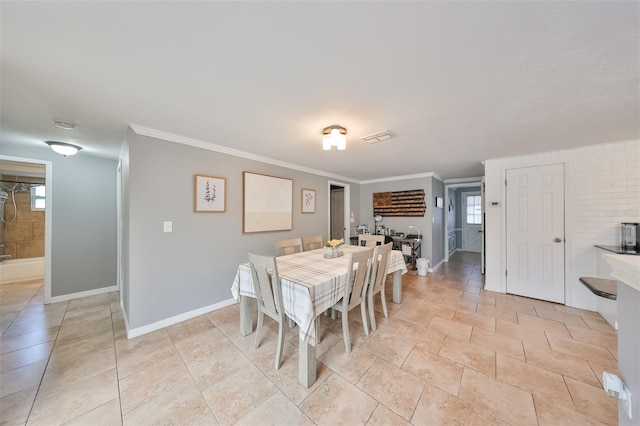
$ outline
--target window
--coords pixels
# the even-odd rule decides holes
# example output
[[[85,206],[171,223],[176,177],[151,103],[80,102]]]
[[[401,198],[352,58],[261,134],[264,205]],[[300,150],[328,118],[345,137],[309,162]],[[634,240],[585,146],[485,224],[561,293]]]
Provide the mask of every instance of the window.
[[[31,187],[31,211],[40,211],[45,210],[45,185],[35,185]]]
[[[481,195],[466,195],[466,224],[482,224],[482,216]]]

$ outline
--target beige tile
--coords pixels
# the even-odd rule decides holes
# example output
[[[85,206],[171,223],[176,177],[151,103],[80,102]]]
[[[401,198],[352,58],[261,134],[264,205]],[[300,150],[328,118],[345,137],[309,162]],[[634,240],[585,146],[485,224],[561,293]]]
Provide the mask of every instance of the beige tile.
[[[320,425],[330,425],[341,424],[350,425],[365,424],[372,414],[378,404],[372,397],[337,374],[332,374],[307,398],[298,406],[311,420]]]
[[[591,362],[587,361],[601,386],[603,386],[603,372],[607,372],[615,374],[618,374],[618,369],[611,366],[604,366],[595,362]],[[589,384],[596,386],[595,382],[589,382]]]
[[[454,396],[457,396],[460,382],[462,376],[463,366],[446,358],[419,348],[415,348],[410,354],[402,367],[402,369],[430,384],[439,388],[449,393]]]
[[[476,312],[479,314],[496,318],[505,321],[516,323],[518,322],[517,315],[516,311],[498,308],[493,306],[478,304]]]
[[[598,312],[594,311],[585,310],[577,308],[571,307],[565,305],[553,304],[553,308],[557,311],[562,312],[578,315],[584,318],[589,318],[599,320],[603,320],[602,316]]]
[[[159,424],[182,425],[192,424],[193,425],[212,425],[217,424],[216,419],[204,398],[196,386],[192,384],[192,386],[179,388],[179,392],[165,392],[148,402],[123,415],[122,425],[138,425],[145,424],[154,425]]]
[[[18,392],[10,394],[4,397],[0,398],[0,424],[4,426],[7,425],[24,425],[26,422],[35,398],[38,386],[35,385]]]
[[[584,358],[584,359],[608,366],[610,365],[614,367],[617,366],[617,361],[606,348],[588,343],[580,342],[564,336],[553,333],[546,333],[552,350],[559,352]]]
[[[75,357],[79,357],[86,354],[114,348],[114,341],[113,334],[110,330],[106,332],[89,338],[64,344],[57,342],[51,354],[50,363],[56,364],[62,361],[68,360]]]
[[[525,343],[525,352],[527,363],[541,367],[568,377],[572,377],[581,381],[594,385],[598,385],[598,381],[587,361],[583,358],[543,348]]]
[[[583,317],[583,319],[589,328],[593,330],[611,334],[616,334],[616,330],[605,320],[602,318],[600,319]]]
[[[587,328],[572,326],[574,325],[566,325],[573,339],[582,342],[604,347],[610,349],[617,350],[618,346],[617,335],[598,331]]]
[[[53,392],[57,392],[70,386],[110,370],[115,369],[116,365],[115,354],[113,347],[102,350],[72,357],[68,359],[59,359],[54,364],[50,361],[41,383],[38,394],[38,398]]]
[[[118,425],[122,423],[122,418],[120,408],[120,398],[114,398],[114,399],[86,413],[67,422],[63,423],[64,426],[84,426],[88,425],[95,426],[107,426]]]
[[[52,327],[46,329],[18,335],[3,335],[0,338],[0,353],[3,354],[11,352],[55,340],[58,333],[59,327]]]
[[[409,324],[405,324],[398,332],[397,337],[423,349],[437,354],[445,338],[445,334],[441,332]]]
[[[553,332],[557,334],[563,334],[569,337],[569,334],[564,323],[557,321],[526,314],[518,313],[518,324],[528,327],[533,327],[541,329],[547,332]]]
[[[419,326],[426,327],[429,323],[431,321],[432,315],[426,315],[419,307],[411,306],[407,306],[404,305],[394,314],[394,318],[400,319]]]
[[[150,367],[161,362],[166,358],[177,354],[177,350],[171,341],[166,331],[163,329],[131,339],[116,340],[115,344],[119,378],[122,379],[132,374],[139,373],[140,369]]]
[[[470,342],[474,345],[488,349],[498,353],[502,353],[523,361],[525,360],[524,353],[523,344],[521,340],[512,338],[477,328],[476,327],[473,331]]]
[[[402,366],[403,363],[415,345],[403,339],[396,336],[389,336],[376,333],[362,345],[362,349],[398,367]]]
[[[0,376],[0,399],[11,394],[22,391],[35,385],[39,384],[47,364],[47,360],[32,363],[25,366],[4,372]]]
[[[427,384],[423,393],[419,401],[411,421],[415,425],[446,425],[457,426],[496,425],[496,418],[486,410],[482,411],[438,388]]]
[[[408,426],[411,424],[405,420],[401,417],[382,404],[378,404],[377,408],[374,411],[368,422],[365,424],[368,426]]]
[[[574,314],[565,312],[561,312],[553,309],[537,309],[537,314],[539,317],[553,320],[562,322],[567,325],[571,325],[575,327],[588,328],[587,324],[584,321],[581,316]]]
[[[410,419],[417,403],[424,388],[425,382],[404,371],[399,368],[381,360],[376,361],[356,385],[361,389],[402,417],[407,420]]]
[[[506,383],[488,377],[470,368],[465,368],[463,374],[458,397],[476,408],[489,413],[508,423],[516,425],[537,425],[535,409],[531,393],[525,391]]]
[[[246,415],[259,403],[267,399],[278,391],[277,387],[253,364],[248,367],[237,371],[206,389],[202,389],[202,393],[210,406],[217,420],[222,424],[227,424],[234,423]]]
[[[512,358],[502,354],[497,354],[496,370],[496,379],[513,385],[540,397],[552,399],[558,404],[566,405],[572,408],[573,404],[562,375],[550,371]]]
[[[199,334],[204,331],[208,331],[214,329],[215,327],[211,321],[206,317],[201,315],[190,319],[171,326],[165,329],[175,344],[183,340]]]
[[[56,313],[52,314],[44,313],[40,313],[36,315],[31,315],[20,318],[18,316],[8,329],[3,334],[3,336],[21,335],[40,331],[46,329],[51,329],[58,330],[54,327],[58,327],[62,324],[63,318],[63,314]],[[28,322],[27,319],[31,319]]]
[[[314,424],[309,417],[292,402],[281,392],[277,392],[259,405],[236,423],[236,425],[254,426],[255,425],[267,426],[288,425],[312,425]]]
[[[318,360],[343,377],[350,382],[355,384],[375,361],[376,357],[366,350],[366,344],[359,348],[355,348],[350,354],[346,353],[342,344],[336,344],[321,356]]]
[[[534,400],[539,426],[571,425],[601,426],[605,424],[588,416],[586,416],[576,411],[574,407],[568,407],[565,405],[558,405],[552,400],[545,399],[538,396],[534,395]]]
[[[56,344],[66,344],[75,342],[100,335],[113,330],[112,325],[111,318],[110,316],[103,319],[87,322],[74,322],[67,326],[64,321],[60,329],[56,342]]]
[[[81,324],[111,318],[111,308],[106,301],[98,304],[82,305],[72,308],[68,308],[64,317],[64,326],[69,327],[72,325]]]
[[[459,297],[448,296],[441,302],[445,305],[449,306],[454,307],[459,311],[461,310],[466,312],[475,313],[477,306],[477,302]]]
[[[179,356],[175,356],[162,360],[143,370],[120,380],[119,385],[122,413],[125,414],[167,393],[178,394],[195,386],[195,383],[189,372]],[[171,376],[171,380],[166,379]]]
[[[531,315],[535,316],[536,314],[535,308],[533,304],[525,303],[514,301],[514,302],[497,299],[495,305],[497,309],[514,311],[517,313],[522,313]]]
[[[61,392],[52,393],[41,398],[37,396],[29,418],[29,426],[60,424],[75,418],[97,408],[118,397],[117,373],[114,369],[74,385]]]
[[[458,310],[454,316],[453,320],[462,323],[469,325],[475,328],[480,328],[491,332],[495,332],[495,327],[496,319],[493,317],[461,310]]]
[[[618,419],[618,400],[615,398],[610,398],[603,390],[600,386],[593,386],[570,378],[566,378],[566,382],[574,402],[577,411],[587,416],[595,419],[607,424],[613,425],[617,425]]]
[[[439,355],[483,373],[488,376],[495,377],[495,352],[491,350],[485,349],[472,344],[455,340],[447,337],[444,342]]]
[[[480,304],[492,306],[496,306],[496,299],[493,297],[488,296],[484,295],[476,294],[465,292],[462,297],[464,299],[476,302]]]
[[[449,338],[459,340],[465,342],[469,342],[472,330],[472,326],[459,322],[438,317],[434,317],[429,324],[428,329],[440,332],[444,334]]]
[[[530,345],[538,346],[549,349],[550,347],[544,330],[536,327],[522,325],[498,319],[496,321],[496,334],[518,339]]]
[[[53,342],[48,342],[41,344],[32,346],[22,349],[0,355],[0,373],[2,373],[34,363],[48,359],[53,347]]]

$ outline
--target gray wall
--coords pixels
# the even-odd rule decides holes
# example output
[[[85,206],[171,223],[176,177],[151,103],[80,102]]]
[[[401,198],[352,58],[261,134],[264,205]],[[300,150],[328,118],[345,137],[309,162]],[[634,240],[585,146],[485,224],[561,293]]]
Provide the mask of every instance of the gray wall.
[[[433,178],[431,179],[432,189],[430,203],[434,208],[431,209],[432,217],[431,253],[429,257],[431,259],[431,263],[434,267],[444,260],[445,254],[444,243],[445,239],[444,230],[445,219],[444,196],[444,183],[437,179]],[[443,200],[443,208],[435,208],[435,202],[436,197],[441,197]]]
[[[52,202],[50,207],[52,212],[51,293],[53,297],[67,295],[116,285],[117,272],[116,259],[116,161],[91,156],[81,151],[75,156],[63,157],[47,148],[26,147],[2,144],[0,152],[4,155],[41,160],[52,161]]]
[[[394,229],[398,232],[411,233],[415,233],[415,230],[408,230],[409,225],[416,226],[421,230],[423,241],[421,247],[421,257],[432,259],[432,218],[435,200],[432,196],[432,177],[425,177],[409,179],[365,184],[360,186],[360,208],[361,212],[359,220],[359,224],[368,224],[370,230],[375,231],[373,215],[373,193],[380,192],[424,189],[425,193],[425,199],[427,206],[424,217],[383,217],[382,223],[388,228]]]
[[[136,328],[230,299],[230,290],[238,265],[247,261],[247,251],[275,255],[274,243],[278,239],[320,234],[326,239],[328,235],[328,178],[246,159],[138,135],[129,130],[126,139],[128,158],[123,153],[123,178],[125,185],[124,241],[126,246],[125,279],[123,290],[124,305],[130,328]],[[289,231],[242,234],[242,218],[243,170],[252,172],[293,179],[293,229]],[[195,213],[193,206],[194,174],[202,174],[226,178],[226,213]],[[316,214],[300,214],[300,188],[316,189]],[[163,221],[173,221],[173,233],[163,233]],[[358,192],[351,183],[352,197],[358,197]]]

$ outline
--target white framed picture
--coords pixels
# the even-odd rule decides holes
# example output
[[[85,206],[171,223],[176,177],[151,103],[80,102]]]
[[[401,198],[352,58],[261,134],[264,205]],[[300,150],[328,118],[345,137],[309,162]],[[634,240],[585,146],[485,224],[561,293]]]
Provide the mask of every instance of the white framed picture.
[[[225,178],[195,174],[194,179],[194,212],[226,212],[226,180]]]
[[[304,187],[301,191],[301,213],[315,213],[316,195],[316,191],[311,189],[306,189]]]

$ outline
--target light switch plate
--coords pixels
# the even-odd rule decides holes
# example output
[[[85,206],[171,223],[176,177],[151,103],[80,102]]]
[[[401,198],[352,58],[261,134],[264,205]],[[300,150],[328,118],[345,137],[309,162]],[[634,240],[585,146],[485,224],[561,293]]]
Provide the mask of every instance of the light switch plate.
[[[165,233],[169,233],[172,232],[172,221],[164,221],[163,224],[163,230]]]

